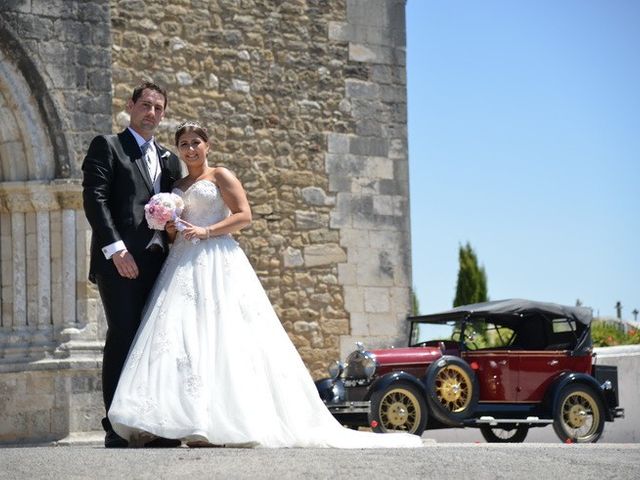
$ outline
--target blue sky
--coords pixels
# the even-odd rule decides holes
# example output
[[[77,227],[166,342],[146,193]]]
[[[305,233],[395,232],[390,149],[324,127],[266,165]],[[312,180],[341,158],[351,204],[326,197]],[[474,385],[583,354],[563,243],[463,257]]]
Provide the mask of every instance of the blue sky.
[[[407,0],[406,13],[413,281],[423,314],[450,308],[455,293],[459,245],[470,241],[487,273],[490,299],[525,298],[574,305],[577,298],[602,316],[615,316],[615,302],[621,301],[623,318],[633,320],[632,311],[640,306],[640,0]]]

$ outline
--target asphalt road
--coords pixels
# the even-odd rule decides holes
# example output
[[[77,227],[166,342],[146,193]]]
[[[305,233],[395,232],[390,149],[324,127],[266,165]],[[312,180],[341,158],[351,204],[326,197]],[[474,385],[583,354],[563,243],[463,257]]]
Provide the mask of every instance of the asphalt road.
[[[75,446],[0,448],[0,479],[22,480],[55,479],[177,479],[181,478],[198,479],[392,479],[503,479],[570,480],[636,479],[640,478],[640,444],[551,445],[547,444],[449,444],[427,443],[424,448],[379,450],[291,449],[194,449],[182,448],[158,450],[144,449],[109,450],[93,446]]]

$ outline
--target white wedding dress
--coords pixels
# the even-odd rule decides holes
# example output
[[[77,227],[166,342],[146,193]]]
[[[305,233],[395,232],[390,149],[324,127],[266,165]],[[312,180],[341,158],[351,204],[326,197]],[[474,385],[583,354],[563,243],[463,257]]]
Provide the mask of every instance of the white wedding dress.
[[[373,448],[394,447],[420,447],[423,443],[418,436],[406,434],[379,434],[349,430],[341,426],[326,409],[304,364],[278,319],[256,275],[242,250],[229,234],[194,243],[178,235],[152,292],[139,329],[122,372],[108,416],[117,434],[133,442],[153,436],[177,439],[207,441],[213,444],[231,446]],[[208,180],[200,180],[185,191],[175,190],[186,202],[182,218],[195,225],[211,225],[230,215],[215,184]]]

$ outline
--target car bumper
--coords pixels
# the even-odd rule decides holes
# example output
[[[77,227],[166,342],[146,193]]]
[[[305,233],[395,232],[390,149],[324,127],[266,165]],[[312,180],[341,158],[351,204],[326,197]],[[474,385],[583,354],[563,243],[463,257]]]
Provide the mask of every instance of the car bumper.
[[[624,418],[625,416],[625,412],[623,407],[616,407],[612,409],[611,412],[613,418]]]
[[[343,425],[351,427],[361,427],[369,425],[370,401],[344,401],[340,402],[324,402],[327,408],[337,421]]]
[[[371,402],[369,401],[346,401],[348,402],[325,403],[330,412],[334,415],[352,414],[359,413],[367,414],[370,412]]]

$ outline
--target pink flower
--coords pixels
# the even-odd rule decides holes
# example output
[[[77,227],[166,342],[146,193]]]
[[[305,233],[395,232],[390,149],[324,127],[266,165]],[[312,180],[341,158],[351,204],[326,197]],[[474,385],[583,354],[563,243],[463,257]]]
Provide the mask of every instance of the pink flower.
[[[145,217],[150,228],[157,230],[164,230],[166,223],[170,220],[174,220],[179,217],[184,207],[181,197],[173,193],[166,193],[162,192],[153,196],[145,206]]]

